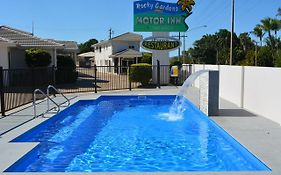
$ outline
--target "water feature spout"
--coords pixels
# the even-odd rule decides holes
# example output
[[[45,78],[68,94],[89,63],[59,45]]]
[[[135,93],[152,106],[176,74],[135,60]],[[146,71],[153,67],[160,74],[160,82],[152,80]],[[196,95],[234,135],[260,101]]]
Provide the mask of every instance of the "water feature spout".
[[[175,100],[169,110],[169,113],[163,114],[161,114],[161,117],[169,121],[177,121],[183,119],[183,114],[186,109],[187,109],[187,105],[184,103],[185,101],[187,91],[195,81],[196,79],[205,73],[207,73],[210,71],[208,70],[200,70],[190,75],[186,80],[180,89],[177,95]]]

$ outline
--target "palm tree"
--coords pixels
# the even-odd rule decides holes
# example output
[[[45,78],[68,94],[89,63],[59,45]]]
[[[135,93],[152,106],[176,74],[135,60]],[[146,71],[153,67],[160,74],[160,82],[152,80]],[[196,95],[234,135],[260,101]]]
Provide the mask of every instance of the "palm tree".
[[[254,46],[252,41],[250,37],[248,32],[243,32],[245,33],[241,33],[239,36],[239,39],[241,44],[243,48],[243,51],[249,50],[248,49],[253,47]]]
[[[277,36],[277,32],[281,29],[281,21],[277,19],[272,19],[271,24],[271,28],[275,33],[276,37]]]
[[[281,8],[278,8],[277,13],[276,17],[277,16],[281,16]]]
[[[256,25],[256,26],[251,33],[252,33],[260,39],[261,47],[262,45],[263,37],[265,33],[264,34],[263,29],[261,25],[260,24]]]
[[[268,32],[269,37],[271,38],[271,31],[273,30],[272,27],[273,19],[271,18],[266,18],[262,20],[261,21],[262,25],[262,29],[266,32]]]

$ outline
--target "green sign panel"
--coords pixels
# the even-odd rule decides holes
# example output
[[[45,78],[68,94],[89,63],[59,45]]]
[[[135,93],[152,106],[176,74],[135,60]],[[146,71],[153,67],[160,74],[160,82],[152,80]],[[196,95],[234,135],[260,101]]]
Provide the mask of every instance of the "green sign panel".
[[[191,13],[188,9],[184,9],[180,1],[177,3],[169,3],[153,0],[140,0],[142,1],[138,1],[134,2],[134,31],[139,32],[184,32],[188,30],[188,26],[186,25],[185,20]]]

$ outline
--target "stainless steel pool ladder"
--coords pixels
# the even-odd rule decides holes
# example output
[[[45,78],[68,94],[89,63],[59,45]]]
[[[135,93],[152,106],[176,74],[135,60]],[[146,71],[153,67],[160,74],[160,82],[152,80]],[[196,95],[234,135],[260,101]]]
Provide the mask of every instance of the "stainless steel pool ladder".
[[[70,104],[70,101],[65,95],[52,85],[49,85],[47,88],[47,96],[50,97],[50,89],[52,89],[57,93],[61,95],[62,95],[62,96],[66,101],[58,105],[61,105],[67,102],[67,106],[71,105]],[[50,100],[49,101],[50,98],[47,98],[47,108],[49,112],[50,108],[49,102]]]
[[[37,93],[40,93],[41,94],[49,100],[47,101],[50,101],[56,105],[57,107],[57,112],[61,111],[60,110],[60,105],[59,105],[52,99],[46,94],[41,90],[39,89],[35,89],[37,90],[34,90],[33,96],[33,100],[34,114],[34,118],[37,118],[37,114],[36,105],[37,105],[36,103],[37,97]],[[47,112],[50,110],[48,109],[46,112]],[[44,112],[43,115],[45,114]]]

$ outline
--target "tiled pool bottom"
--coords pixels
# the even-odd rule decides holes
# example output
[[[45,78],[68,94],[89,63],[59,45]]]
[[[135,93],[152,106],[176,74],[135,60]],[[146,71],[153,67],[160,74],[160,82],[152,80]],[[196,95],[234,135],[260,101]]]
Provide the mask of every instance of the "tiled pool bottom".
[[[203,114],[188,101],[186,100],[188,107],[183,120],[177,121],[168,121],[160,117],[159,114],[168,112],[169,108],[175,97],[173,96],[154,96],[140,97],[125,96],[121,97],[102,97],[95,101],[81,101],[44,123],[16,139],[15,141],[22,142],[41,142],[41,144],[8,169],[7,172],[177,172],[200,171],[267,171],[269,169],[207,117]]]

